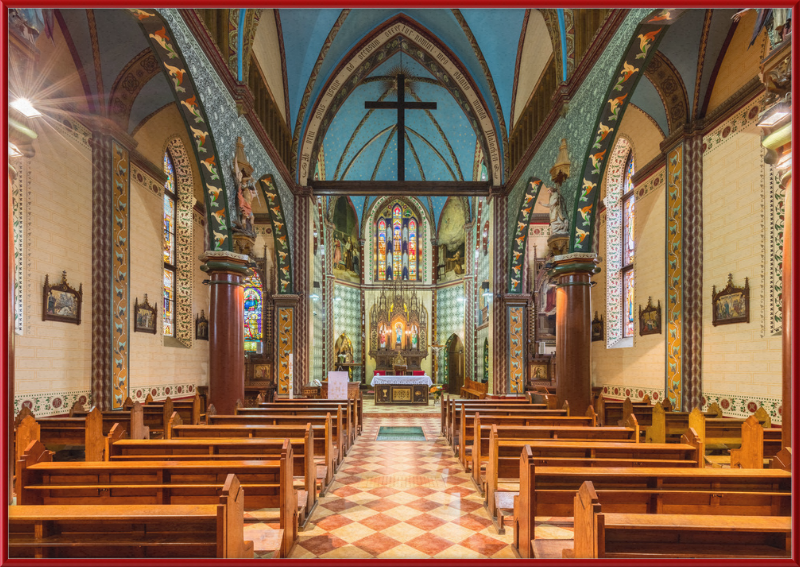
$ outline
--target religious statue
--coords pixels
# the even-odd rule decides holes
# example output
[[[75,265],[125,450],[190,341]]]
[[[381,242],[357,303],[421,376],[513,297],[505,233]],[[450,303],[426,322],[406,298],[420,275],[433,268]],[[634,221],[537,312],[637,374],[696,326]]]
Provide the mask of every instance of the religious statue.
[[[558,186],[551,187],[553,188],[548,188],[550,192],[550,198],[549,203],[543,203],[543,206],[550,209],[549,214],[551,234],[566,234],[569,230],[569,223],[565,212],[566,206]]]
[[[247,160],[244,153],[244,145],[240,136],[237,140],[236,150],[232,166],[232,171],[236,186],[239,217],[236,228],[253,236],[255,235],[254,226],[254,215],[252,209],[252,200],[257,197],[257,192],[253,183],[252,176],[254,169]]]
[[[387,347],[387,329],[385,326],[381,328],[380,333],[380,349],[386,349]]]
[[[417,349],[418,341],[418,335],[416,326],[412,326],[411,343],[411,348],[413,349]]]
[[[395,326],[395,348],[400,350],[402,343],[402,336],[403,332],[402,325],[399,321]]]
[[[749,42],[748,49],[753,45],[761,30],[766,27],[771,49],[773,48],[784,40],[791,30],[791,9],[787,8],[781,8],[779,9],[756,9],[757,15],[750,43]],[[748,8],[739,11],[732,16],[733,22],[738,22],[743,14],[752,8]]]

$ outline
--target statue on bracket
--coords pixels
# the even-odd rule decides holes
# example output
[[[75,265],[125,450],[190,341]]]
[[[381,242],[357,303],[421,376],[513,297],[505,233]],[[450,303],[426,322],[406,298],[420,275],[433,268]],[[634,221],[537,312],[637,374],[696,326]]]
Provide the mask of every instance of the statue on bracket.
[[[243,143],[240,136],[237,140],[234,159],[231,167],[236,187],[238,210],[238,219],[234,221],[234,240],[237,253],[251,255],[253,246],[255,242],[254,214],[252,208],[253,199],[258,197],[252,176],[254,169],[245,156]]]
[[[549,209],[549,215],[551,234],[554,235],[566,234],[569,230],[569,222],[566,216],[566,206],[558,185],[551,187],[547,187],[550,193],[550,198],[548,203],[543,203],[542,206]]]

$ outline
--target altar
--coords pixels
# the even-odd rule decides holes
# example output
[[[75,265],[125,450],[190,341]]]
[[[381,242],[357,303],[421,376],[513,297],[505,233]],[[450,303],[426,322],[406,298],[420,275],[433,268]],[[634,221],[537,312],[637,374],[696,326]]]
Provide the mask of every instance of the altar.
[[[375,404],[398,404],[429,405],[429,392],[432,382],[430,376],[381,376],[377,375],[373,377],[372,384],[375,394]]]

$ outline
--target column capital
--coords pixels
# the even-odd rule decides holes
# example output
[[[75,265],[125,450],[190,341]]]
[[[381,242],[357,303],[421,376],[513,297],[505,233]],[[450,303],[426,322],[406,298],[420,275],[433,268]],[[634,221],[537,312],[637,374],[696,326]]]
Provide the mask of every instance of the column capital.
[[[598,264],[599,260],[598,255],[591,253],[571,253],[554,257],[548,275],[553,277],[576,274],[587,274],[592,275],[599,272]]]
[[[228,251],[206,251],[197,258],[205,263],[200,267],[202,271],[210,273],[217,272],[229,272],[245,276],[251,275],[252,271],[246,266],[250,261],[249,256]]]

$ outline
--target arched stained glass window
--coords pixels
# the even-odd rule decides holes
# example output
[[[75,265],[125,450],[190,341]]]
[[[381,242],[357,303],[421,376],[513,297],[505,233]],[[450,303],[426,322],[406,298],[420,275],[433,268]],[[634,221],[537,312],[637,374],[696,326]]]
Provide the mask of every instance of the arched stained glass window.
[[[634,308],[634,272],[633,268],[634,252],[634,228],[635,212],[634,207],[635,199],[632,178],[634,174],[634,165],[632,153],[630,151],[625,168],[625,176],[623,182],[622,222],[621,241],[622,249],[623,303],[623,337],[633,337],[635,322]]]
[[[419,221],[411,209],[404,203],[393,203],[378,215],[375,226],[375,238],[377,265],[375,275],[376,281],[387,281],[402,280],[417,281],[419,277],[420,251],[419,244]]]
[[[402,272],[402,254],[403,250],[402,243],[402,210],[399,205],[394,207],[393,214],[393,270],[394,278],[398,280]]]
[[[168,177],[164,187],[163,208],[164,225],[163,254],[163,307],[162,311],[163,325],[163,335],[171,337],[175,335],[176,261],[176,220],[177,198],[177,186],[174,166],[169,152],[164,152],[164,171]]]
[[[417,228],[415,220],[411,219],[408,224],[409,229],[408,232],[408,260],[409,264],[408,279],[415,282],[417,278]]]
[[[387,271],[386,250],[387,245],[386,236],[386,221],[382,218],[378,223],[377,241],[378,261],[378,281],[385,281],[387,276],[386,271]]]
[[[245,279],[244,298],[244,329],[245,351],[258,351],[257,345],[262,339],[263,288],[262,283],[258,274],[254,272],[254,275]]]

